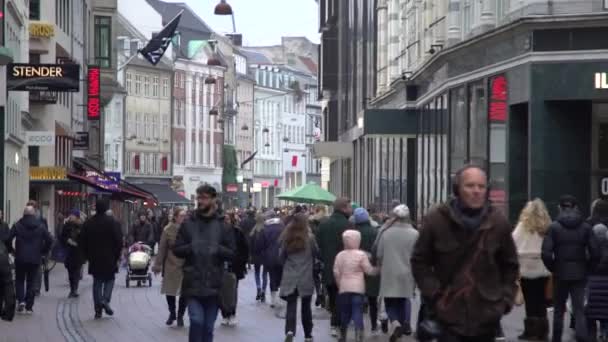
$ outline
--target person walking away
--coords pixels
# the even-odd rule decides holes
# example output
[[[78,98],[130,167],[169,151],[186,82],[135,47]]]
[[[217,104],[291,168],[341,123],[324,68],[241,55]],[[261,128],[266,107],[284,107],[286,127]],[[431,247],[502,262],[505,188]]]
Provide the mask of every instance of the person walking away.
[[[17,312],[21,313],[32,314],[36,292],[37,278],[41,270],[41,263],[44,256],[48,254],[53,242],[51,235],[41,221],[36,216],[35,208],[31,206],[26,206],[24,212],[23,217],[12,227],[8,242],[10,243],[15,242],[14,254],[15,258],[15,264],[16,292],[18,303]]]
[[[0,320],[9,322],[13,320],[15,313],[16,303],[14,282],[9,257],[9,250],[3,241],[0,239]],[[8,235],[4,238],[8,239]]]
[[[520,215],[518,223],[512,235],[516,245],[520,266],[520,284],[524,299],[526,316],[524,320],[524,333],[518,337],[522,340],[546,340],[548,336],[547,304],[545,297],[545,291],[550,274],[541,260],[541,250],[543,239],[551,223],[551,219],[543,202],[538,198],[527,203]]]
[[[331,331],[331,335],[335,337],[339,336],[339,327],[340,323],[338,310],[336,304],[338,289],[336,285],[332,267],[335,262],[335,258],[339,252],[343,250],[342,235],[349,226],[348,218],[353,214],[349,198],[337,198],[333,204],[333,214],[326,220],[319,225],[318,232],[316,236],[317,241],[320,251],[320,258],[324,266],[322,278],[327,291],[328,301],[328,308],[331,315],[330,323]]]
[[[384,300],[387,315],[391,325],[390,341],[396,341],[403,335],[411,335],[412,331],[411,324],[411,303],[410,299],[414,293],[415,284],[410,261],[419,233],[411,224],[409,208],[401,203],[393,209],[393,218],[386,223],[378,234],[375,249],[375,255],[376,263],[380,270],[380,287],[379,294]]]
[[[427,309],[427,317],[443,325],[443,334],[437,339],[441,342],[457,342],[464,341],[487,342],[494,341],[499,323],[503,315],[511,311],[516,293],[516,285],[519,269],[517,252],[512,236],[512,226],[502,213],[491,206],[488,197],[487,174],[481,167],[468,165],[459,170],[452,181],[453,197],[446,203],[437,205],[425,216],[411,260],[413,275]],[[420,324],[417,334],[430,333],[419,329],[427,324]]]
[[[314,290],[313,269],[314,261],[318,256],[318,249],[314,237],[310,232],[306,216],[301,214],[294,216],[289,226],[285,228],[280,237],[280,253],[283,266],[280,288],[280,297],[287,302],[285,322],[285,342],[293,342],[296,332],[297,308],[298,297],[301,299],[301,319],[306,342],[312,342],[313,321],[311,307],[311,301]]]
[[[142,211],[139,215],[139,219],[133,226],[129,234],[128,242],[130,246],[131,245],[137,242],[141,242],[150,246],[154,247],[151,245],[154,240],[154,231],[151,225],[146,216],[146,213]]]
[[[228,263],[229,267],[228,270],[234,274],[236,278],[235,297],[234,307],[228,308],[221,308],[221,313],[223,318],[222,325],[229,326],[234,326],[238,324],[238,320],[236,318],[236,309],[238,301],[238,285],[240,280],[244,279],[247,272],[247,263],[249,259],[249,249],[246,237],[244,233],[241,229],[238,222],[236,213],[234,211],[230,211],[225,217],[225,224],[227,229],[232,231],[236,249],[234,257],[232,261]]]
[[[333,267],[333,271],[336,283],[339,289],[339,295],[338,300],[340,307],[341,325],[339,342],[347,342],[347,336],[348,326],[352,320],[355,326],[355,341],[362,342],[364,337],[363,307],[365,300],[365,274],[370,275],[376,275],[379,271],[372,266],[368,254],[360,249],[361,235],[359,231],[355,230],[346,230],[343,234],[343,238],[344,250],[337,254]]]
[[[81,233],[81,242],[82,250],[86,260],[88,260],[88,272],[93,278],[93,296],[95,319],[100,319],[103,311],[111,317],[114,313],[110,305],[115,278],[118,268],[123,242],[123,237],[120,223],[112,217],[105,214],[109,208],[109,203],[104,199],[97,199],[95,207],[95,215],[89,218],[83,225]]]
[[[377,235],[377,229],[372,226],[370,217],[368,211],[364,208],[356,208],[353,213],[355,225],[355,229],[361,234],[361,249],[371,256]],[[365,293],[368,305],[369,305],[369,315],[371,326],[371,331],[374,336],[378,333],[378,299],[380,287],[380,278],[377,276],[368,276],[365,277]]]
[[[570,296],[576,323],[576,341],[584,341],[588,339],[586,319],[584,313],[584,302],[586,282],[590,270],[589,266],[598,250],[593,245],[595,241],[592,237],[592,230],[588,223],[584,222],[583,218],[579,209],[577,199],[569,195],[563,195],[558,202],[559,213],[556,221],[551,224],[542,244],[542,260],[549,271],[553,273],[554,283],[554,305],[553,330],[552,341],[560,342],[563,332],[563,321],[567,299]]]
[[[283,266],[279,257],[279,251],[280,245],[279,238],[285,227],[280,218],[272,211],[265,212],[265,220],[263,229],[256,244],[257,253],[258,252],[263,254],[263,260],[264,268],[268,269],[270,281],[271,300],[270,307],[274,308],[278,305],[277,296],[281,280]]]
[[[218,214],[216,202],[217,193],[214,187],[205,184],[196,189],[198,206],[192,217],[184,221],[178,231],[173,250],[174,255],[184,260],[182,288],[182,295],[187,298],[190,321],[189,336],[189,342],[212,342],[214,327],[219,308],[219,296],[222,283],[225,262],[233,261],[235,251],[235,245],[232,232],[224,227],[223,217]]]
[[[265,294],[268,283],[268,269],[263,266],[263,251],[261,247],[259,249],[256,245],[257,241],[262,241],[261,237],[264,227],[264,216],[259,212],[255,217],[255,223],[256,223],[249,236],[249,241],[251,257],[251,261],[254,266],[254,277],[257,289],[256,300],[264,303],[266,298]]]
[[[593,232],[593,236],[599,249],[596,260],[593,261],[591,274],[588,279],[587,290],[587,294],[588,298],[585,310],[589,332],[589,341],[594,342],[598,341],[598,331],[597,326],[599,322],[600,334],[599,341],[603,342],[608,340],[608,333],[606,325],[608,321],[608,227],[602,223],[598,223],[592,228]]]
[[[79,296],[78,291],[82,267],[84,263],[84,258],[81,246],[81,237],[82,227],[81,214],[79,210],[73,209],[63,227],[60,239],[62,243],[66,248],[66,253],[65,266],[68,272],[68,276],[70,289],[69,298],[76,298]]]
[[[162,274],[161,294],[165,294],[169,312],[169,316],[165,325],[171,326],[177,319],[177,327],[184,327],[184,316],[186,309],[186,300],[185,295],[181,294],[183,275],[182,269],[184,261],[175,255],[172,250],[175,244],[177,234],[186,217],[186,211],[179,207],[174,209],[171,221],[164,229],[162,233],[157,255],[155,258],[152,270],[156,275]],[[176,307],[176,302],[179,295],[179,300]]]
[[[255,211],[251,209],[247,209],[240,225],[242,231],[245,236],[250,236],[251,233],[255,226],[256,226]]]
[[[323,264],[321,260],[317,260],[313,268],[314,276],[316,297],[315,304],[316,307],[325,307],[326,299],[322,276],[323,272]],[[328,218],[327,215],[326,210],[324,205],[318,205],[314,207],[314,213],[310,216],[309,221],[309,225],[312,232],[315,237],[317,236],[319,229],[320,224]]]

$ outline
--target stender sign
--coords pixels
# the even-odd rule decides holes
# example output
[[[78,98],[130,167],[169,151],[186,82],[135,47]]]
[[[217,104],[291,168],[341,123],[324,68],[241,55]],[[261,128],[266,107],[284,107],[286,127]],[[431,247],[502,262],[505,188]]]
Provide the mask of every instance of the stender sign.
[[[76,64],[28,64],[16,63],[14,64],[9,64],[7,68],[7,90],[12,91],[45,91],[68,92],[79,92],[80,66]]]
[[[99,120],[100,116],[100,68],[97,66],[88,66],[88,76],[87,80],[88,88],[87,113],[88,120]]]

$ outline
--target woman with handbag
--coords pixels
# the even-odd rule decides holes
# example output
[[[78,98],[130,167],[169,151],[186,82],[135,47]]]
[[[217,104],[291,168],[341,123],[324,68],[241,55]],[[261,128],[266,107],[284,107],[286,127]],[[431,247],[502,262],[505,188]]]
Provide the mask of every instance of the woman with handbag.
[[[517,250],[520,267],[520,285],[525,305],[526,317],[524,321],[524,333],[518,337],[523,340],[546,340],[548,336],[548,328],[546,294],[546,285],[549,280],[550,273],[544,265],[541,259],[541,249],[544,237],[552,221],[542,200],[536,199],[527,203],[520,215],[518,223],[514,231],[513,236]]]
[[[157,255],[152,270],[157,275],[162,272],[163,280],[162,278],[161,293],[166,295],[166,299],[169,310],[169,317],[165,324],[171,326],[177,319],[177,327],[184,327],[184,322],[183,317],[186,310],[186,298],[180,295],[182,285],[183,275],[182,269],[184,261],[174,255],[172,249],[174,245],[178,231],[186,216],[186,211],[181,208],[177,208],[173,211],[173,215],[169,223],[162,232]],[[178,308],[176,313],[176,297],[179,296]]]

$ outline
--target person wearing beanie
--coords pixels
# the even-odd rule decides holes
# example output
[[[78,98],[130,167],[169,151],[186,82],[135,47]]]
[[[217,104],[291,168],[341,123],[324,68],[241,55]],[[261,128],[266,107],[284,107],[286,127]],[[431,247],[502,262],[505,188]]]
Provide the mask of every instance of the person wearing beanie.
[[[93,276],[93,291],[95,318],[98,319],[102,317],[102,311],[111,316],[115,313],[110,306],[111,297],[115,279],[115,275],[118,271],[118,261],[119,263],[123,242],[123,237],[120,223],[110,216],[106,215],[109,206],[107,200],[100,199],[96,201],[95,215],[86,221],[83,226],[81,234],[81,244],[82,250],[86,259],[89,263],[89,274]]]
[[[66,258],[64,264],[68,272],[68,276],[70,288],[69,298],[74,298],[78,297],[78,286],[79,286],[81,270],[84,263],[84,258],[80,244],[82,227],[82,223],[80,211],[77,209],[73,209],[64,225],[60,239],[62,243],[66,248]]]

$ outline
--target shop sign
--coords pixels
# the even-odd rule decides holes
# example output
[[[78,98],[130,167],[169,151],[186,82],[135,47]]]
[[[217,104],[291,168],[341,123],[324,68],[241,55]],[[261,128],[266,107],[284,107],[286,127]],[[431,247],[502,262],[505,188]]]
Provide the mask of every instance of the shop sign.
[[[86,171],[85,176],[94,183],[101,188],[105,190],[118,190],[120,181],[120,173],[116,172],[106,172],[102,174],[95,171]]]
[[[608,176],[607,176],[600,178],[599,191],[600,196],[604,197],[608,197]]]
[[[55,140],[56,136],[54,131],[27,131],[26,136],[27,146],[55,146]]]
[[[254,192],[260,192],[262,191],[262,187],[261,183],[253,183],[251,191]]]
[[[97,66],[88,66],[88,77],[87,81],[88,87],[87,114],[88,120],[99,120],[100,116],[100,76],[100,68]]]
[[[270,185],[271,184],[267,181],[262,181],[261,183],[261,187],[264,188],[268,188]]]
[[[74,141],[73,142],[73,149],[76,150],[88,150],[89,148],[89,133],[87,132],[76,132]]]
[[[12,91],[46,91],[69,92],[78,92],[80,81],[80,66],[76,64],[30,64],[17,63],[13,64],[9,64],[7,68],[7,90]]]
[[[53,37],[55,35],[54,28],[55,26],[51,24],[35,21],[30,21],[29,28],[30,37],[49,38]]]
[[[238,185],[236,184],[227,184],[226,187],[226,191],[234,193],[234,192],[238,192]]]
[[[608,73],[595,73],[595,89],[608,89]]]
[[[489,114],[489,118],[491,122],[505,122],[507,117],[507,81],[505,75],[501,75],[495,77],[491,79],[490,86],[490,92]]]
[[[67,172],[66,168],[62,167],[30,167],[30,180],[67,180]]]

